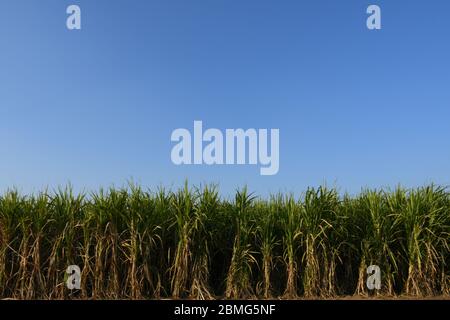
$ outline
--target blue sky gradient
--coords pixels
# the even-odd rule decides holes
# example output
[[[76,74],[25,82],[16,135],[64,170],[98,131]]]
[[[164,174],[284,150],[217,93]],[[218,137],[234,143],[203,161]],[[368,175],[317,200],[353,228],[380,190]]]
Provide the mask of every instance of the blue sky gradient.
[[[53,188],[71,182],[76,190],[94,190],[101,186],[122,186],[130,179],[149,187],[182,185],[186,178],[191,184],[218,183],[225,195],[244,185],[261,196],[280,191],[302,192],[308,186],[316,186],[324,183],[354,193],[365,187],[418,186],[432,182],[447,186],[450,182],[450,17],[450,2],[446,0],[418,1],[310,0],[306,1],[230,0],[113,0],[78,1],[46,0],[39,1],[3,0],[0,5],[0,190],[15,186],[25,192],[35,192],[47,186]],[[259,166],[174,166],[170,159],[172,129],[181,128],[192,129],[194,120],[202,120],[206,128],[280,128],[280,170],[277,176],[259,176]],[[82,8],[82,31],[69,31],[66,27],[66,7],[75,3]],[[375,3],[382,8],[382,31],[369,31],[366,27],[366,7]]]

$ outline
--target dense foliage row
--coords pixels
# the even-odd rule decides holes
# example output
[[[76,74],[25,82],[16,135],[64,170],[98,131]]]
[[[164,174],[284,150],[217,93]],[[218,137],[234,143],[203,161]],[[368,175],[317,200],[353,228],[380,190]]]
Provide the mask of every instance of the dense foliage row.
[[[309,189],[301,197],[278,195],[265,200],[253,197],[245,189],[237,193],[232,201],[220,199],[215,188],[184,189],[173,192],[147,192],[136,186],[125,189],[113,189],[86,195],[75,195],[70,190],[25,197],[13,190],[0,197],[0,298],[45,299],[76,298],[114,299],[125,298],[135,299],[192,297],[206,299],[218,297],[236,298],[271,297],[331,297],[341,295],[368,294],[366,286],[366,267],[373,264],[380,266],[382,273],[381,295],[450,295],[449,245],[450,225],[450,195],[446,189],[433,186],[412,190],[397,189],[389,192],[368,190],[357,196],[339,196],[336,190],[324,188]],[[82,271],[81,290],[72,292],[65,287],[66,269],[70,265],[79,265]]]

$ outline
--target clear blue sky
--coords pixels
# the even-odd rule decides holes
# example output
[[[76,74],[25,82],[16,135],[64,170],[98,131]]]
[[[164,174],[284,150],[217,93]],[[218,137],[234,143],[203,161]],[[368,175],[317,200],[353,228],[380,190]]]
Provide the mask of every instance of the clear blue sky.
[[[306,187],[324,184],[339,186],[341,191],[357,192],[363,187],[404,186],[418,186],[432,182],[444,185],[450,184],[450,2],[446,0],[419,1],[393,0],[291,0],[194,0],[44,0],[40,1],[2,0],[0,6],[0,190],[15,186],[25,192],[34,192],[46,186],[52,188],[71,182],[76,189],[92,190],[102,186],[123,186],[129,178],[148,186],[180,186],[186,178],[193,184],[209,182],[219,183],[223,192],[228,193],[245,184],[260,195],[280,191],[302,192]],[[174,166],[170,159],[172,129],[185,127],[192,130],[193,120],[203,120],[206,127],[224,128],[280,128],[280,172],[275,176],[259,176],[259,166],[237,166]],[[373,32],[366,29],[366,9],[372,3],[382,7],[383,30]],[[82,9],[82,31],[66,30],[66,6],[77,3]]]

